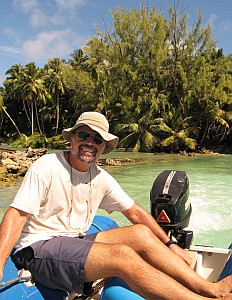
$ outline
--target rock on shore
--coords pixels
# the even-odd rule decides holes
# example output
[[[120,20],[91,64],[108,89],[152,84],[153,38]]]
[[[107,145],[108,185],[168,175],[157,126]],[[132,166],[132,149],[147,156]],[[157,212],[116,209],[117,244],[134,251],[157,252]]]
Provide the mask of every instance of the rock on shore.
[[[19,177],[23,177],[26,173],[28,169],[34,161],[40,157],[48,152],[48,150],[43,148],[41,149],[35,149],[29,148],[25,151],[13,150],[0,148],[0,186],[8,186],[12,185],[15,179]],[[104,158],[97,161],[98,165],[102,166],[106,165],[111,166],[118,166],[124,163],[129,162],[133,162],[133,160],[125,158],[126,159],[120,159]]]
[[[11,185],[14,181],[14,179],[19,177],[23,177],[33,162],[41,156],[47,153],[47,149],[34,149],[28,148],[24,153],[24,151],[5,149],[0,149],[0,186],[7,186]]]

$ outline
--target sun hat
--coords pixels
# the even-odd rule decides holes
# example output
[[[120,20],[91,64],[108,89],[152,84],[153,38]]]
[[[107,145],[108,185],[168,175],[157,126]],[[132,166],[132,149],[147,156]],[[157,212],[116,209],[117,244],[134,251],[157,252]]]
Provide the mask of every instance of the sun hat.
[[[93,130],[99,133],[106,142],[106,145],[104,150],[103,153],[104,154],[108,153],[115,149],[118,143],[119,138],[118,137],[114,135],[109,133],[109,124],[105,116],[102,114],[98,112],[83,112],[79,117],[76,122],[76,123],[73,127],[69,128],[63,130],[62,133],[64,139],[69,141],[70,133],[79,127],[87,125],[88,126]]]

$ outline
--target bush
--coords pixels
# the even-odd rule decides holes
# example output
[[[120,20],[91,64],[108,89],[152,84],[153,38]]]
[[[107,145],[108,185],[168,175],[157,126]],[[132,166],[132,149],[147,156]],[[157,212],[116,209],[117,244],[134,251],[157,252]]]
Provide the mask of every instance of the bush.
[[[45,136],[39,133],[34,133],[33,135],[29,136],[29,137],[24,134],[21,134],[21,137],[14,140],[12,141],[11,139],[9,142],[12,147],[21,148],[29,148],[27,147],[36,148],[46,148],[47,146],[47,140]]]
[[[60,150],[69,148],[68,147],[68,142],[63,139],[62,135],[58,135],[56,136],[52,136],[54,137],[47,138],[47,145],[49,149],[55,149]]]

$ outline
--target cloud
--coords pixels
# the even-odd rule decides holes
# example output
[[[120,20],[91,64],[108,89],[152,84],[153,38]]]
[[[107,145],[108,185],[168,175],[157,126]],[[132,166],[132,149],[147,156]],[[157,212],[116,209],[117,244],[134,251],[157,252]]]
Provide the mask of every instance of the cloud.
[[[35,9],[30,16],[30,21],[31,25],[35,28],[61,25],[67,24],[70,17],[74,13],[69,13],[68,15],[61,11],[57,11],[52,14],[49,15],[48,11],[46,12],[40,9]]]
[[[49,22],[50,24],[49,17],[50,16],[48,16],[41,10],[37,8],[33,12],[30,16],[30,21],[32,25],[34,28],[39,27],[46,26]]]
[[[19,31],[18,31],[13,28],[9,27],[6,27],[2,29],[1,34],[9,40],[14,42],[15,43],[19,44],[20,42]]]
[[[228,32],[232,32],[232,21],[230,20],[226,20],[220,24],[220,27],[223,31]]]
[[[21,9],[24,13],[29,15],[31,25],[35,28],[44,26],[53,25],[65,24],[69,21],[74,20],[74,15],[76,21],[76,17],[77,9],[87,4],[87,0],[49,0],[45,1],[35,0],[14,0],[14,5],[18,8],[16,9]]]
[[[5,74],[1,74],[0,72],[0,84],[6,79],[6,75]]]
[[[38,1],[36,0],[13,0],[14,7],[15,6],[19,8],[23,11],[27,13],[31,11],[32,11],[38,7]]]
[[[216,14],[210,14],[208,21],[208,22],[211,26],[213,28],[215,22],[218,18]]]
[[[18,48],[16,48],[8,46],[0,46],[0,53],[4,55],[13,56],[18,56],[21,52],[22,51]]]
[[[71,10],[81,7],[86,4],[87,1],[85,0],[68,0],[70,1],[64,0],[57,0],[54,2],[56,2],[58,7],[62,9],[69,10]]]
[[[19,61],[23,64],[33,61],[38,65],[45,64],[47,60],[55,57],[59,57],[66,60],[74,50],[82,48],[86,43],[87,37],[77,33],[81,21],[78,18],[80,11],[77,11],[84,5],[86,5],[89,0],[40,0],[12,0],[15,12],[15,16],[20,16],[21,20],[17,28],[14,29],[13,26],[7,26],[1,30],[2,37],[4,36],[8,38],[4,43],[0,43],[0,55],[7,56],[15,59],[16,63]]]
[[[78,49],[84,46],[86,42],[85,38],[77,35],[76,33],[68,29],[57,31],[50,31],[42,32],[37,35],[35,39],[28,40],[23,43],[22,48],[22,54],[25,59],[32,61],[39,62],[43,61],[45,63],[48,59],[56,57],[64,58],[64,59],[68,57],[75,49]]]

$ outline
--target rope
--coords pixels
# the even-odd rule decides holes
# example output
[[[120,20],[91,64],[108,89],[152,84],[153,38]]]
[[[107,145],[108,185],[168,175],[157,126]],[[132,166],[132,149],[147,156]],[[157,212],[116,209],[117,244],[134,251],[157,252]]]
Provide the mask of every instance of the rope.
[[[90,224],[101,232],[102,231],[104,230],[101,228],[101,227],[94,223]]]
[[[19,281],[24,281],[22,282],[30,281],[32,278],[32,276],[26,276],[28,277],[22,276],[20,276],[18,277],[5,282],[1,282],[0,285],[0,287],[4,287],[11,284],[15,283]]]

